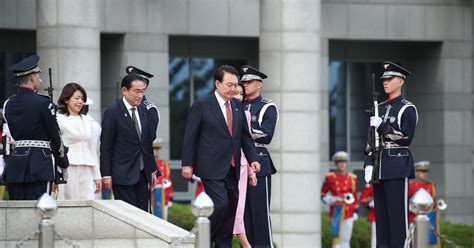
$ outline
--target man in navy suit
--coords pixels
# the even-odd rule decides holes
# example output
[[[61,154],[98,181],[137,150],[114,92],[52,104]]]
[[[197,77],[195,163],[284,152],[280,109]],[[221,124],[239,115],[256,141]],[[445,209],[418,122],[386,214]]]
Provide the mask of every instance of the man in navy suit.
[[[157,182],[157,176],[160,175],[156,168],[152,152],[152,138],[151,129],[147,126],[149,125],[146,107],[141,104],[145,92],[146,86],[145,79],[141,76],[133,73],[125,76],[121,83],[123,99],[117,101],[107,108],[103,115],[100,152],[100,164],[104,187],[113,189],[115,199],[122,200],[143,210],[148,212],[149,194],[149,183],[153,187]]]
[[[223,65],[218,68],[215,74],[215,92],[209,96],[196,100],[190,109],[183,143],[182,174],[184,178],[191,179],[193,172],[202,180],[205,191],[214,202],[214,213],[210,216],[211,226],[211,239],[215,247],[231,247],[231,243],[238,198],[238,181],[240,173],[241,148],[255,173],[260,170],[260,165],[257,160],[253,141],[248,129],[246,118],[242,104],[233,98],[237,91],[238,79],[238,72],[233,66]]]

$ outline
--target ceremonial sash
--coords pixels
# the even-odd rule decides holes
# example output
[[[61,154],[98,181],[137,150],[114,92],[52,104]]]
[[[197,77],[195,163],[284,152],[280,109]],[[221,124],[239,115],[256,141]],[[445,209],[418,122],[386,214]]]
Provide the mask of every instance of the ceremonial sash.
[[[158,217],[161,218],[163,218],[165,209],[164,210],[165,204],[164,191],[161,185],[157,185],[152,192],[151,203],[153,207],[153,214]]]
[[[341,229],[342,223],[344,220],[345,209],[344,205],[335,205],[334,208],[332,220],[331,225],[331,235],[333,239],[332,244],[336,244],[340,243],[341,239],[340,235],[341,233]]]
[[[428,218],[429,216],[430,223],[433,228],[429,233],[429,243],[431,248],[441,248],[440,243],[437,236],[437,232],[439,232],[438,227],[439,229],[439,216],[438,211],[433,211],[429,213],[428,214]]]
[[[112,192],[112,190],[111,189],[103,188],[102,191],[102,199],[105,200],[113,200],[114,198]]]

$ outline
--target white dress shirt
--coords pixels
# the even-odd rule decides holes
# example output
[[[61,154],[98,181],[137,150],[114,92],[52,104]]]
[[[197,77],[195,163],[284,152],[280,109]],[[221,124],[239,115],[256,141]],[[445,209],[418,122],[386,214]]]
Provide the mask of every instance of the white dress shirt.
[[[138,126],[141,134],[142,127],[141,129],[141,123],[139,114],[138,109],[138,107],[134,107],[130,104],[128,102],[125,98],[124,96],[123,99],[122,99],[129,113],[130,117],[133,121],[132,114],[132,110],[130,109],[134,108],[136,109],[135,111],[135,115],[137,119],[138,123]]]
[[[227,115],[226,108],[225,104],[226,102],[217,92],[216,90],[214,93],[217,99],[219,105],[221,109],[223,115],[226,122],[227,124]],[[232,107],[230,102],[229,100],[230,110],[232,110]]]

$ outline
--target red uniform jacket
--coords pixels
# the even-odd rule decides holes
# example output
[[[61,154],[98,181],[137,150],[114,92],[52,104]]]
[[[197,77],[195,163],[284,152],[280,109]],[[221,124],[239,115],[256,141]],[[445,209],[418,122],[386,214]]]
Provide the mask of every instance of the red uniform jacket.
[[[331,172],[326,175],[325,180],[322,186],[321,191],[321,197],[323,197],[329,192],[334,196],[341,197],[343,199],[345,193],[353,193],[355,200],[352,204],[346,204],[342,201],[338,201],[335,205],[345,205],[345,213],[344,219],[351,218],[359,206],[358,202],[357,193],[357,176],[351,173],[346,173],[343,175],[333,172]],[[330,206],[330,216],[333,217],[334,206]]]
[[[411,199],[419,189],[423,188],[424,189],[430,194],[433,199],[434,203],[434,207],[436,208],[436,189],[434,183],[427,181],[423,182],[415,179],[416,180],[411,180],[409,184],[408,195],[408,199]],[[410,212],[409,218],[409,222],[412,224],[416,216],[414,213]]]
[[[366,184],[365,188],[364,189],[361,194],[360,198],[360,202],[368,207],[368,214],[367,218],[369,222],[374,222],[375,220],[375,209],[374,207],[370,207],[369,208],[368,203],[374,199],[373,189],[373,185],[371,184]]]
[[[157,169],[161,172],[161,176],[158,177],[158,184],[163,185],[163,180],[166,179],[170,182],[172,182],[171,179],[171,172],[170,167],[167,161],[162,160],[158,160],[156,161]],[[164,190],[165,202],[166,206],[169,202],[171,197],[173,197],[174,192],[172,184],[171,186],[167,188]]]

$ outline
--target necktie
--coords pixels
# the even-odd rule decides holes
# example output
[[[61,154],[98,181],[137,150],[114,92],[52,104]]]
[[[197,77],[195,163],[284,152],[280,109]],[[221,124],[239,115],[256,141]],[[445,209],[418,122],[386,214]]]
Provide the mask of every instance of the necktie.
[[[230,105],[229,101],[225,102],[226,112],[227,122],[227,126],[230,134],[232,137],[233,131],[233,120],[232,111]],[[231,165],[234,166],[235,166],[235,157],[233,152],[232,154]]]
[[[131,108],[132,114],[132,119],[135,125],[135,127],[137,131],[139,137],[141,140],[141,133],[140,129],[138,125],[138,119],[137,119],[135,111],[136,111],[136,108]]]
[[[138,125],[138,119],[137,119],[135,111],[136,111],[136,108],[131,108],[132,114],[132,119],[135,125],[135,127],[137,131],[139,139],[141,140],[141,133],[140,129]],[[142,170],[144,169],[144,165],[141,153],[140,152],[139,160],[140,166],[140,170]]]

